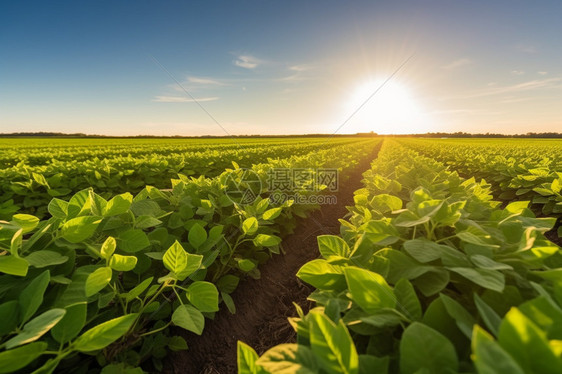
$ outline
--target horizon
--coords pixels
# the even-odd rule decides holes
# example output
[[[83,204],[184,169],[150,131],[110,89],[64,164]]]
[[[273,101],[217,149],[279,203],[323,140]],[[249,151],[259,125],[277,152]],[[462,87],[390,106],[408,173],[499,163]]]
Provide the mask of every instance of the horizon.
[[[93,4],[28,2],[3,4],[0,14],[0,38],[4,51],[0,64],[0,132],[50,132],[103,134],[107,136],[283,136],[299,134],[347,134],[375,132],[380,135],[395,135],[437,133],[515,134],[559,132],[562,127],[562,50],[560,44],[562,3],[547,0],[531,4],[521,1],[497,1],[492,4],[435,0],[427,2],[369,2],[365,1],[309,3],[292,1],[281,4],[267,2],[157,3],[115,3],[104,1]]]

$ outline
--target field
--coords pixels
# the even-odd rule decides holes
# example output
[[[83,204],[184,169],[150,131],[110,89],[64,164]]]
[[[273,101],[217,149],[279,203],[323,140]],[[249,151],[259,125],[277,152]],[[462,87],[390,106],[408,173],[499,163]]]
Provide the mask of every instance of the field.
[[[164,139],[0,139],[0,372],[136,373],[149,372],[266,374],[271,373],[562,373],[562,141],[518,139],[439,139],[376,137],[302,138]]]

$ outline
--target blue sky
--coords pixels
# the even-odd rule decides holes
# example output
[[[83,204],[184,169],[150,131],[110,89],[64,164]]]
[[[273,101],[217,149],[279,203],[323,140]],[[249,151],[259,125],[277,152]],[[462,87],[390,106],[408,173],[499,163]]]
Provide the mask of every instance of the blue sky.
[[[402,133],[440,131],[523,133],[530,131],[562,131],[562,2],[556,1],[260,1],[125,2],[111,1],[79,2],[3,2],[0,8],[0,132],[25,131],[50,131],[96,133],[115,135],[152,134],[156,135],[251,134],[333,133],[396,68],[413,54],[412,58],[359,112],[338,131],[342,134],[368,130],[383,133]],[[154,60],[158,61],[224,127],[224,131],[194,102]]]

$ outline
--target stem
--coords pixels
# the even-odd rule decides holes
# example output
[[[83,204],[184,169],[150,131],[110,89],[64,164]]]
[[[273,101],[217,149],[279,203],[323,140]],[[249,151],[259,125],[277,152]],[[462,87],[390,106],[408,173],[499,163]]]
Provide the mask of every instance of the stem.
[[[142,337],[150,335],[161,331],[167,328],[171,325],[172,322],[171,321],[169,322],[160,328],[138,335],[140,336],[138,337]]]
[[[450,236],[443,238],[440,239],[435,241],[436,243],[440,243],[440,242],[448,240],[453,238],[457,236],[455,235],[451,235],[453,236]]]

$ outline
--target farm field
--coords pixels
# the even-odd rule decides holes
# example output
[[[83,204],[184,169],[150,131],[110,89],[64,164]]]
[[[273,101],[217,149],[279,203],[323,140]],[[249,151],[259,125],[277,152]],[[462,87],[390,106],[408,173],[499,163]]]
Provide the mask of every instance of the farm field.
[[[562,252],[562,141],[517,139],[436,139],[377,137],[310,138],[161,139],[0,139],[0,372],[137,373],[147,372],[238,373],[559,373],[562,369]]]

